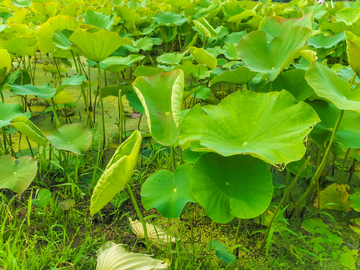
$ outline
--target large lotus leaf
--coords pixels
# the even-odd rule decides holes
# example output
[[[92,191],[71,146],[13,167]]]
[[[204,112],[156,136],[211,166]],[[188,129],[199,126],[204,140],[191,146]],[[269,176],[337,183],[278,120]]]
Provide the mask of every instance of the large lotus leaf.
[[[186,22],[189,22],[189,19],[185,18],[182,14],[176,14],[172,11],[168,12],[161,12],[152,17],[152,21],[153,20],[160,25],[164,25],[168,26],[175,25],[180,26]]]
[[[306,71],[301,69],[294,69],[281,73],[271,84],[271,82],[264,88],[269,91],[271,86],[271,91],[277,91],[286,90],[290,92],[295,97],[297,101],[304,101],[312,95],[314,94],[314,90],[312,88],[305,79],[305,75]]]
[[[340,113],[340,110],[334,105],[325,101],[321,100],[316,100],[307,102],[315,109],[321,120],[321,122],[317,124],[311,133],[311,137],[319,146],[323,146],[327,140],[329,141],[334,127]],[[360,114],[356,112],[350,111],[345,111],[342,120],[338,129],[335,136],[335,141],[340,148],[360,148]]]
[[[353,8],[347,7],[349,8],[344,8],[340,10],[337,12],[335,17],[337,22],[343,22],[347,25],[351,25],[357,21],[360,17],[360,8]]]
[[[184,85],[184,74],[182,70],[178,70],[166,73],[162,73],[149,77],[138,77],[133,84],[135,90],[144,108],[148,123],[149,129],[154,139],[159,143],[168,146],[174,145],[179,135],[179,128],[181,121],[181,110]]]
[[[105,70],[107,70],[113,72],[120,72],[127,67],[130,67],[136,62],[140,61],[145,57],[141,55],[135,55],[133,54],[126,57],[115,56],[109,57],[104,60],[100,62],[100,67]]]
[[[351,84],[347,82],[341,78],[333,71],[327,67],[322,65],[318,63],[313,63],[306,73],[305,77],[308,83],[314,90],[317,95],[333,103],[337,107],[342,110],[350,110],[355,111],[360,113],[360,89],[358,86],[355,90],[351,90]]]
[[[12,23],[17,23],[21,24],[24,23],[25,19],[29,12],[25,7],[14,12],[12,17],[7,20],[7,24],[10,25]]]
[[[187,202],[196,202],[191,192],[190,179],[190,173],[193,165],[188,164],[184,164],[178,167],[177,167],[174,173],[166,170],[161,170],[156,172],[149,177],[143,185],[141,191],[141,198],[145,209],[148,210],[153,207],[157,209],[163,217],[172,218],[178,218],[181,214],[183,208]]]
[[[173,7],[177,9],[181,8],[181,7],[187,3],[188,3],[189,0],[167,0],[167,4],[168,3]]]
[[[19,131],[23,134],[31,139],[37,143],[41,145],[44,145],[47,141],[46,137],[45,136],[39,128],[31,121],[26,117],[24,116],[20,116],[11,120],[11,124]]]
[[[95,26],[99,28],[103,28],[109,30],[114,22],[114,16],[113,14],[109,16],[105,15],[104,13],[100,13],[96,12],[93,10],[89,10],[84,14],[82,16],[85,20],[85,24],[87,24]]]
[[[214,77],[210,82],[210,86],[218,82],[227,82],[241,84],[246,84],[250,82],[255,76],[258,73],[250,71],[248,68],[244,67],[239,67],[234,70],[224,72],[219,75]]]
[[[265,73],[269,74],[269,78],[272,82],[281,71],[291,63],[297,56],[299,52],[305,48],[307,38],[310,36],[311,32],[308,28],[297,26],[295,26],[283,35],[275,37],[270,43],[267,42],[266,37],[266,33],[262,31],[257,31],[249,33],[241,39],[237,47],[240,58],[244,60],[246,66],[251,70],[257,72]]]
[[[117,13],[118,13],[122,20],[123,20],[126,22],[136,22],[140,21],[140,16],[136,11],[129,7],[123,6],[116,6],[115,9]]]
[[[118,34],[114,32],[110,32],[104,29],[93,33],[85,30],[79,29],[71,35],[70,39],[79,49],[82,55],[91,60],[98,63],[104,60],[109,56],[121,46],[126,44],[131,45],[134,43],[129,39],[127,38],[121,38]]]
[[[193,194],[196,200],[205,210],[207,214],[214,222],[221,223],[227,223],[235,217],[243,219],[248,219],[253,218],[263,213],[267,208],[271,201],[273,191],[272,176],[265,162],[248,155],[237,155],[229,157],[224,157],[214,153],[207,153],[198,159],[191,172],[190,179]]]
[[[201,64],[206,66],[211,69],[215,69],[217,65],[217,59],[211,54],[202,48],[190,47],[189,50],[194,58],[198,64]]]
[[[312,14],[311,12],[307,14],[300,18],[292,18],[286,19],[282,17],[264,17],[260,24],[259,29],[265,32],[267,41],[269,42],[275,38],[275,37],[284,35],[289,32],[292,31],[291,29],[296,26],[300,26],[308,28],[310,31],[312,28],[312,24],[311,22]]]
[[[297,103],[294,97],[287,91],[264,93],[259,93],[243,90],[230,95],[225,98],[216,106],[211,105],[203,107],[196,105],[187,113],[182,122],[179,143],[184,144],[186,140],[199,141],[203,147],[194,147],[196,151],[213,151],[225,156],[240,154],[248,154],[261,159],[273,165],[286,164],[290,162],[298,160],[303,157],[306,149],[303,143],[305,138],[310,132],[312,128],[319,120],[318,116],[312,108],[307,104],[302,102]]]
[[[343,22],[331,22],[325,21],[321,23],[320,28],[321,30],[325,31],[329,30],[335,34],[340,33],[338,32],[343,32],[345,31],[347,27],[345,23]]]
[[[30,95],[35,95],[42,98],[47,99],[53,98],[56,92],[56,88],[52,88],[49,84],[50,83],[45,83],[44,85],[37,87],[31,84],[21,85],[13,84],[9,84],[9,85],[14,93],[21,96]]]
[[[0,102],[0,128],[11,124],[10,121],[15,118],[21,116],[25,116],[25,117],[29,118],[31,117],[31,113],[32,112],[28,111],[24,113],[24,111],[21,105],[16,103],[8,104]]]
[[[193,20],[193,22],[198,30],[207,37],[210,38],[216,38],[218,35],[214,28],[208,23],[206,19],[202,17],[203,18],[201,18],[197,20]]]
[[[234,1],[229,1],[231,2],[227,2],[222,5],[222,9],[226,19],[228,19],[227,20],[244,12],[245,10],[243,6],[244,6],[242,2]]]
[[[31,37],[25,36],[16,36],[9,40],[4,41],[0,42],[0,47],[7,50],[8,52],[17,56],[18,57],[22,57],[30,55],[32,56],[35,55],[37,38],[34,36],[29,36]]]
[[[184,56],[186,54],[184,53],[172,52],[174,53],[165,53],[160,56],[159,56],[156,58],[157,62],[164,64],[171,64],[169,65],[179,64],[179,63]]]
[[[151,51],[154,44],[154,43],[150,38],[146,37],[142,38],[141,38],[136,41],[136,47],[144,51]]]
[[[354,72],[359,73],[360,71],[360,39],[350,32],[347,32],[346,35],[347,51],[348,61],[351,67]]]
[[[166,71],[162,68],[151,67],[145,66],[138,66],[133,74],[135,77],[146,76],[152,76],[162,73]]]
[[[87,151],[90,146],[92,139],[92,135],[90,131],[85,127],[78,123],[74,123],[76,124],[71,124],[62,126],[56,131],[46,136],[48,140],[56,149],[61,150],[65,150],[81,155]]]
[[[45,3],[32,3],[31,8],[35,13],[37,13],[41,14],[47,18],[47,17],[51,17],[55,16],[59,9],[60,4],[56,2],[47,2]]]
[[[335,46],[340,42],[344,40],[345,38],[344,32],[340,32],[331,37],[327,36],[326,36],[322,33],[318,35],[310,37],[308,40],[308,45],[310,45],[316,48],[322,48],[329,49]]]
[[[137,161],[138,155],[142,140],[141,133],[136,130],[128,139],[119,146],[111,159],[107,165],[94,190],[91,200],[90,212],[92,216],[99,211],[118,193],[123,190],[126,185],[132,174]]]
[[[6,68],[7,71],[10,71],[12,60],[10,54],[4,49],[0,49],[0,69]]]
[[[82,23],[81,21],[78,21],[76,17],[61,15],[49,18],[40,28],[36,30],[36,34],[38,38],[38,46],[42,53],[45,54],[51,52],[57,48],[53,41],[53,38],[56,31],[57,30],[61,31],[65,29],[69,30],[74,31],[79,28]]]
[[[20,157],[19,159],[15,159],[14,157],[7,155],[3,156],[0,156],[0,188],[7,188],[17,193],[21,193],[25,191],[29,186],[35,177],[37,173],[37,162],[34,158],[27,156]]]
[[[55,32],[52,40],[56,46],[57,47],[63,50],[67,50],[71,47],[72,43],[69,39],[73,32],[67,29],[65,29],[61,31],[60,30],[56,30]]]

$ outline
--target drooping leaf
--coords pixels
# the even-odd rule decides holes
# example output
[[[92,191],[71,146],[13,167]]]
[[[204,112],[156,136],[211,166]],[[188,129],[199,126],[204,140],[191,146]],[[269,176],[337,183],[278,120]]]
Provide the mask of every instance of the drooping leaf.
[[[68,151],[72,152],[76,154],[83,155],[87,151],[90,146],[92,139],[92,135],[90,131],[85,127],[78,123],[74,123],[76,124],[71,124],[65,125],[61,127],[56,131],[46,136],[49,142],[53,145],[55,149]]]
[[[97,256],[98,258],[97,263],[96,270],[105,270],[128,269],[134,269],[151,270],[155,269],[164,270],[168,269],[168,264],[160,260],[153,259],[150,255],[148,255],[141,253],[135,253],[129,252],[123,247],[126,245],[118,245],[113,242],[105,242],[97,252]]]
[[[208,106],[202,107],[198,104],[187,113],[182,122],[179,143],[184,144],[186,140],[199,141],[203,146],[193,147],[193,150],[200,151],[213,151],[225,156],[247,153],[274,165],[285,164],[298,160],[303,157],[306,148],[302,143],[311,130],[312,126],[319,122],[319,118],[313,109],[308,105],[302,102],[297,103],[294,97],[286,91],[265,93],[259,93],[243,90],[230,95],[225,98],[216,106]]]
[[[27,156],[20,157],[19,159],[15,159],[14,157],[7,155],[3,156],[0,156],[0,169],[1,173],[0,176],[0,188],[7,188],[17,193],[21,193],[25,191],[29,186],[35,177],[37,173],[37,162],[34,158]]]
[[[360,38],[357,37],[350,32],[347,32],[346,34],[347,52],[348,60],[351,67],[354,72],[359,73],[360,71]]]
[[[140,132],[136,130],[128,139],[119,146],[111,159],[107,165],[94,190],[91,200],[90,211],[91,215],[93,215],[99,211],[119,192],[123,190],[132,174],[136,163],[142,139]]]
[[[206,66],[211,69],[215,69],[217,65],[217,59],[212,55],[202,48],[190,47],[189,50],[194,58],[198,64],[201,64]]]
[[[181,111],[184,82],[184,75],[182,70],[177,70],[172,72],[158,74],[151,77],[138,77],[133,84],[135,90],[144,108],[148,123],[149,129],[154,139],[159,143],[168,146],[172,146],[176,142],[179,135],[179,128],[181,120]]]
[[[11,124],[18,130],[23,134],[31,139],[37,143],[41,145],[44,145],[47,141],[46,137],[45,136],[39,128],[31,121],[26,117],[24,116],[20,116],[11,120]]]
[[[357,21],[360,17],[360,8],[352,8],[349,7],[341,9],[337,12],[335,17],[337,22],[343,22],[347,25],[351,25]]]
[[[207,37],[210,38],[216,38],[218,35],[214,28],[210,25],[206,19],[202,17],[203,18],[201,18],[197,20],[193,20],[193,24],[194,23],[196,27],[199,31],[201,33]]]
[[[340,78],[337,74],[327,67],[322,65],[318,63],[313,63],[306,73],[305,78],[310,86],[314,89],[315,93],[320,97],[325,99],[333,103],[337,107],[341,110],[351,110],[360,113],[360,87],[358,87],[354,90],[351,90],[351,84]]]
[[[58,29],[57,29],[54,34],[52,41],[54,42],[55,46],[63,50],[67,50],[71,47],[72,43],[69,39],[73,31],[66,29],[65,29],[61,31]]]
[[[189,164],[184,164],[178,167],[177,167],[174,173],[166,170],[161,170],[156,172],[149,177],[143,185],[141,191],[141,198],[145,209],[148,210],[153,207],[157,209],[164,217],[171,218],[178,218],[181,214],[183,208],[187,202],[196,202],[191,193],[190,180],[190,173],[193,166]]]
[[[296,26],[281,36],[276,36],[269,44],[266,39],[266,33],[260,30],[248,34],[240,40],[237,49],[241,59],[245,62],[245,66],[249,68],[252,71],[268,74],[271,81],[273,81],[284,68],[288,66],[299,53],[299,52],[305,48],[307,38],[310,36],[311,32],[308,28]]]
[[[207,214],[214,222],[221,223],[226,223],[230,221],[235,217],[246,219],[254,218],[264,212],[270,204],[273,190],[271,174],[265,162],[247,155],[237,155],[228,157],[224,157],[214,153],[208,153],[200,157],[200,158],[195,164],[191,172],[190,180],[193,194],[196,200],[205,210]]]
[[[129,39],[127,38],[121,38],[118,34],[114,32],[110,32],[104,29],[93,33],[82,29],[78,29],[70,37],[70,39],[79,49],[82,55],[91,60],[98,63],[102,61],[121,46],[126,44],[131,45],[134,43]]]

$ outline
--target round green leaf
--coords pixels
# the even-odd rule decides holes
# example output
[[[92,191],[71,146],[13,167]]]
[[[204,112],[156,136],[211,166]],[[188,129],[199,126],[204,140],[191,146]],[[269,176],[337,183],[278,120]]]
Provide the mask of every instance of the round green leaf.
[[[104,60],[100,62],[100,67],[105,70],[107,70],[113,72],[120,72],[124,69],[129,66],[131,67],[135,62],[141,61],[144,57],[145,56],[139,55],[130,55],[127,57],[123,57],[117,56],[109,57]]]
[[[189,22],[189,19],[185,18],[182,14],[176,14],[172,11],[168,12],[162,12],[158,13],[151,18],[153,20],[160,25],[164,25],[168,26],[175,25],[179,26],[185,23],[185,22]]]
[[[85,14],[81,15],[85,20],[85,24],[93,25],[97,27],[102,28],[109,30],[114,22],[114,15],[106,16],[105,14],[96,12],[93,10],[88,10]]]
[[[308,44],[314,47],[315,48],[322,48],[329,49],[336,46],[339,42],[343,41],[345,38],[344,32],[340,32],[331,37],[325,35],[321,33],[321,34],[314,36],[308,39]]]
[[[258,73],[250,71],[248,68],[244,67],[239,67],[234,70],[224,72],[219,75],[214,77],[210,82],[210,86],[218,82],[227,82],[241,84],[246,84],[250,82],[255,76]]]
[[[139,151],[141,144],[142,138],[140,132],[136,130],[126,141],[119,146],[111,159],[106,167],[95,188],[91,200],[90,212],[92,216],[99,211],[118,193],[123,190],[126,185],[132,174],[137,161]]]
[[[18,160],[11,156],[7,155],[5,156],[0,156],[0,188],[7,188],[17,193],[21,193],[27,189],[35,177],[37,173],[37,162],[34,158],[27,156],[20,157]]]
[[[199,141],[202,146],[197,147],[193,146],[194,150],[201,152],[208,151],[213,151],[225,156],[248,153],[253,156],[261,159],[275,166],[284,165],[290,162],[298,160],[303,157],[306,149],[303,143],[312,128],[319,120],[318,116],[312,108],[307,104],[302,102],[297,103],[294,97],[287,91],[264,93],[257,93],[249,91],[239,91],[228,96],[224,99],[216,106],[211,105],[203,107],[196,105],[187,113],[182,122],[179,143],[184,144],[186,140]]]
[[[65,125],[61,127],[56,131],[46,136],[49,141],[56,149],[61,150],[66,150],[72,152],[76,154],[83,155],[87,151],[90,146],[92,139],[92,135],[90,131],[85,127],[82,124],[76,123],[74,124]]]
[[[129,39],[127,38],[121,38],[118,34],[114,32],[110,32],[104,29],[97,31],[93,33],[82,29],[79,29],[70,36],[70,40],[78,47],[82,55],[89,59],[98,63],[104,60],[121,46],[126,44],[131,45],[134,43]]]
[[[56,92],[56,88],[52,88],[49,84],[50,83],[45,83],[44,85],[37,87],[33,85],[29,84],[24,85],[8,84],[11,88],[12,92],[16,93],[15,94],[23,96],[28,95],[35,95],[42,98],[47,99],[53,98]]]
[[[193,195],[197,201],[205,210],[208,215],[214,222],[221,223],[227,223],[235,217],[243,219],[248,219],[256,217],[265,211],[271,202],[273,190],[272,180],[272,176],[265,162],[247,155],[237,155],[229,157],[225,157],[212,153],[208,153],[200,157],[199,161],[195,164],[191,172],[190,178]]]
[[[192,165],[188,164],[184,164],[175,169],[174,173],[164,170],[157,171],[148,178],[142,187],[141,192],[142,203],[143,203],[145,209],[148,210],[153,207],[157,209],[164,217],[171,218],[178,218],[181,214],[183,208],[187,202],[196,202],[191,192],[190,179],[189,180]]]
[[[217,65],[217,59],[211,54],[202,48],[190,47],[189,50],[196,61],[198,63],[206,66],[211,69],[215,69]]]
[[[184,85],[184,75],[182,70],[177,70],[172,72],[164,73],[149,77],[138,77],[133,84],[135,90],[144,108],[148,123],[149,129],[154,139],[159,143],[168,146],[174,145],[179,135],[179,128],[181,120],[181,110]]]
[[[272,82],[281,71],[289,65],[297,56],[299,52],[305,48],[307,38],[310,36],[311,32],[308,28],[296,26],[281,36],[277,36],[269,43],[267,39],[266,33],[260,30],[251,32],[242,38],[239,43],[237,49],[241,59],[245,62],[245,66],[249,68],[252,71],[269,74],[269,78]]]

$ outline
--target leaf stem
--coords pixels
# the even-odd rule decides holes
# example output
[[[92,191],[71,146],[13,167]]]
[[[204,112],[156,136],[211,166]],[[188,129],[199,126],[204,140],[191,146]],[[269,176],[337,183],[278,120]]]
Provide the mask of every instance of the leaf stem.
[[[105,127],[104,112],[104,108],[102,95],[101,88],[101,72],[99,63],[97,63],[98,75],[98,83],[100,99],[102,116],[102,120],[103,134],[103,148],[105,144]]]

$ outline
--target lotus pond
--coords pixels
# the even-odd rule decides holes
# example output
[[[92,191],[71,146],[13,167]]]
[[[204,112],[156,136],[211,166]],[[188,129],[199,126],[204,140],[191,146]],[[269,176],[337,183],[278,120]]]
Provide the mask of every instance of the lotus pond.
[[[0,269],[101,269],[360,269],[360,26],[360,1],[317,3],[311,0],[293,0],[287,4],[267,1],[171,0],[2,0],[0,7]]]

